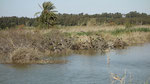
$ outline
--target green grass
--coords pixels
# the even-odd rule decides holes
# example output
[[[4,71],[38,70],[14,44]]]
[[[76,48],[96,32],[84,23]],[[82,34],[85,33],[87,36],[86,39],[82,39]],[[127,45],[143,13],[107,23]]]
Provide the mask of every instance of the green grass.
[[[65,36],[69,36],[69,37],[73,34],[71,33],[65,32],[64,34]]]
[[[107,32],[105,31],[93,31],[85,32],[81,31],[83,32],[67,32],[63,33],[66,35],[64,36],[70,36],[74,34],[74,35],[83,36],[84,35],[89,36],[94,35],[98,35],[102,32]]]
[[[85,35],[87,35],[88,36],[93,34],[93,32],[77,32],[76,34],[80,36]]]
[[[132,29],[133,28],[129,29],[116,29],[112,31],[110,31],[112,35],[118,35],[123,33],[136,32],[150,32],[150,28],[136,28]]]
[[[72,34],[80,36],[86,35],[87,36],[96,35],[100,35],[102,33],[109,33],[113,35],[119,35],[125,33],[139,32],[150,32],[150,28],[131,28],[127,29],[116,29],[108,31],[104,30],[94,31],[83,32],[85,31],[79,32],[65,32],[64,34],[67,36],[71,36]]]
[[[84,35],[88,36],[93,35],[98,35],[103,32],[103,33],[107,31],[99,30],[99,31],[95,31],[83,32],[78,32],[75,34],[80,36]]]

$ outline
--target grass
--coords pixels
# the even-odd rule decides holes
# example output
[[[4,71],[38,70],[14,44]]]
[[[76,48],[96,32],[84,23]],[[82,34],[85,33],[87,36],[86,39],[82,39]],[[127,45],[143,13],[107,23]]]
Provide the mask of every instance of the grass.
[[[93,32],[77,32],[76,34],[80,36],[84,35],[88,36],[93,34]]]
[[[71,36],[73,35],[77,35],[81,36],[84,35],[88,36],[93,35],[99,35],[101,33],[116,35],[121,35],[125,33],[140,32],[150,32],[150,26],[146,25],[141,26],[141,25],[139,26],[134,26],[130,28],[126,28],[123,26],[86,26],[88,27],[84,26],[77,26],[69,27],[65,27],[59,30],[61,31],[65,33],[67,33],[65,34]]]
[[[0,33],[0,57],[1,63],[25,63],[36,62],[34,63],[40,62],[41,58],[48,56],[54,53],[54,52],[58,53],[57,52],[61,53],[66,50],[69,46],[67,42],[64,41],[66,41],[70,42],[68,38],[62,33],[57,30],[53,30],[48,33],[41,33],[42,30],[38,30],[24,29],[10,29],[8,30],[1,30]]]
[[[114,46],[124,47],[124,44],[135,44],[149,42],[150,40],[150,26],[138,26],[131,28],[126,29],[125,27],[119,26],[111,26],[105,27],[101,26],[91,27],[83,27],[79,26],[81,27],[71,27],[69,30],[69,27],[58,29],[38,29],[34,28],[34,29],[29,28],[21,29],[14,29],[0,30],[0,59],[4,59],[5,60],[10,59],[7,61],[12,61],[17,62],[16,59],[20,59],[22,61],[29,61],[29,59],[40,59],[41,56],[45,56],[57,53],[62,54],[58,52],[70,51],[72,49],[78,49],[77,46],[80,48],[83,47],[83,49],[87,49],[85,48],[86,46],[88,50],[89,49],[91,48],[91,42],[95,43],[96,44],[92,45],[101,48],[101,46],[99,47],[99,45],[100,45],[105,41],[104,43],[108,44],[110,47],[115,48]],[[26,60],[22,60],[22,58],[24,59],[28,59]],[[103,42],[102,43],[98,43],[101,42]],[[90,40],[93,39],[95,40]],[[73,46],[74,48],[71,47]]]
[[[73,36],[71,35],[75,36],[73,35],[82,36],[86,36],[99,35],[102,33],[106,33],[108,32],[103,30],[99,30],[97,31],[92,31],[84,32],[86,31],[76,32],[65,32],[63,33],[67,36]]]
[[[122,74],[118,73],[120,74],[110,73],[110,77],[111,83],[109,84],[138,84],[140,83],[134,81],[134,77],[132,73],[128,72],[125,70],[123,74],[121,73]],[[149,80],[147,80],[149,79],[145,80],[145,82],[139,84],[148,84],[149,84]]]
[[[116,29],[112,31],[110,31],[112,35],[117,35],[125,33],[129,33],[130,31],[130,33],[135,32],[150,32],[150,28],[132,28],[134,29],[131,28],[129,29]]]
[[[102,36],[106,41],[110,43],[110,44],[115,42],[116,40],[116,39],[120,38],[123,41],[129,45],[134,45],[141,44],[145,43],[150,42],[150,26],[146,25],[142,25],[144,26],[134,26],[131,28],[127,28],[120,26],[114,26],[108,27],[110,26],[105,27],[90,27],[92,28],[88,27],[87,28],[85,27],[80,27],[82,26],[75,28],[77,27],[71,27],[70,29],[68,27],[63,29],[60,30],[63,31],[66,35],[74,37],[75,36],[89,36],[87,37],[92,36]],[[66,31],[66,29],[68,29],[70,30]],[[93,28],[93,30],[91,29]],[[84,39],[83,37],[82,39]],[[72,31],[71,29],[72,28]],[[86,30],[83,30],[84,29]]]

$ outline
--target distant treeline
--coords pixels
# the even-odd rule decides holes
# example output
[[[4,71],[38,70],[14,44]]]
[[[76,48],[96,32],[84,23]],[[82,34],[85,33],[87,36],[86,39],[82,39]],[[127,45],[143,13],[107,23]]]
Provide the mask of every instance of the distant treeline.
[[[108,13],[96,14],[92,15],[80,13],[81,14],[57,14],[58,19],[57,20],[57,25],[66,26],[92,26],[96,25],[94,26],[101,25],[123,25],[127,24],[136,25],[143,25],[150,24],[150,15],[149,15],[145,13],[139,13],[135,11],[125,14],[117,13]],[[0,27],[1,29],[17,27],[29,26],[33,26],[34,27],[38,26],[38,23],[37,18],[33,18],[21,17],[19,18],[15,16],[13,17],[1,17],[0,20]]]
[[[3,29],[8,28],[12,28],[18,26],[22,27],[25,26],[35,26],[36,19],[34,18],[20,17],[21,18],[14,16],[12,17],[1,17],[0,20],[0,28]]]

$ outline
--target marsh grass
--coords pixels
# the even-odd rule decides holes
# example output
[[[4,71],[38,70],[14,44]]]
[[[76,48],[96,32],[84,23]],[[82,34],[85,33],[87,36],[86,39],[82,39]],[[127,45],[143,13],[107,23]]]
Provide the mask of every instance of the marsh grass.
[[[72,33],[64,32],[64,35],[67,36],[71,37],[72,35]]]
[[[126,72],[125,75],[124,73],[122,77],[117,74],[111,73],[111,84],[118,84],[118,82],[121,84],[125,84]]]
[[[22,29],[14,29],[0,30],[0,60],[2,59],[6,59],[3,61],[10,60],[8,59],[12,60],[13,55],[14,56],[13,61],[17,61],[15,59],[19,59],[21,60],[23,56],[28,60],[23,60],[25,61],[29,61],[29,59],[41,59],[38,57],[45,56],[51,56],[51,55],[55,56],[54,54],[56,53],[60,55],[66,52],[66,54],[68,54],[67,52],[72,52],[70,51],[75,49],[73,48],[80,47],[76,49],[89,49],[93,48],[94,49],[98,48],[101,50],[106,49],[103,45],[107,45],[107,47],[108,49],[108,46],[114,48],[115,44],[118,44],[115,46],[124,46],[125,43],[132,44],[140,43],[144,43],[150,41],[150,27],[135,27],[128,29],[126,29],[120,26],[118,27],[115,26],[111,27],[86,27],[88,28],[84,27],[85,28],[79,27],[77,28],[73,27],[73,29],[69,28],[55,29],[30,29],[32,28],[26,29],[28,28]],[[115,40],[119,38],[121,40]],[[95,47],[91,47],[91,45],[93,46]],[[25,56],[24,55],[27,55],[29,56]]]
[[[125,33],[127,33],[132,32],[130,33],[135,32],[150,32],[150,28],[130,28],[128,29],[116,29],[112,31],[110,31],[112,35],[117,35]]]
[[[132,73],[131,72],[127,72],[126,69],[123,74],[119,74],[113,73],[111,71],[110,76],[110,80],[111,84],[139,84],[138,82],[134,81],[134,77]],[[144,81],[146,82],[140,83],[141,84],[149,84],[149,79],[148,79],[146,80]]]
[[[75,31],[71,31],[71,28],[69,31],[63,32],[68,36],[72,36],[70,37],[79,36],[102,36],[109,44],[110,45],[114,45],[114,44],[118,38],[122,40],[120,41],[124,41],[127,45],[134,45],[141,44],[145,43],[150,42],[150,26],[135,26],[131,28],[128,28],[128,29],[124,27],[120,26],[116,26],[112,27],[108,28],[110,27],[99,28],[101,27],[96,27],[92,30],[88,27],[87,26],[88,31],[87,32],[86,28],[80,29],[83,27],[79,28],[81,27],[76,28],[80,30],[76,31],[75,29]],[[63,31],[67,30],[65,29],[65,27]],[[107,29],[103,29],[105,28],[106,28]],[[74,29],[74,27],[72,28]],[[82,39],[84,39],[83,37]],[[86,30],[83,30],[84,29]]]
[[[30,62],[36,63],[40,62],[41,63],[45,61],[40,61],[42,57],[49,56],[51,55],[49,54],[54,54],[59,52],[59,54],[64,51],[69,49],[66,49],[69,47],[68,43],[64,41],[69,41],[64,34],[56,30],[53,30],[48,33],[41,33],[42,30],[18,29],[10,29],[8,30],[4,30],[0,31],[0,57],[1,63],[32,63]],[[50,63],[50,61],[46,62],[49,63]],[[53,59],[52,61],[54,61]]]
[[[81,36],[88,36],[97,35],[101,35],[101,33],[106,33],[108,32],[103,30],[99,30],[97,31],[92,31],[84,32],[86,31],[76,32],[64,32],[65,35],[70,36],[74,35]]]
[[[133,84],[133,74],[129,72],[128,73],[125,69],[124,73],[120,74],[112,73],[111,71],[110,76],[111,84]]]
[[[93,35],[94,32],[89,32],[91,31],[87,32],[77,32],[76,34],[80,36],[84,35],[89,36],[89,35]]]

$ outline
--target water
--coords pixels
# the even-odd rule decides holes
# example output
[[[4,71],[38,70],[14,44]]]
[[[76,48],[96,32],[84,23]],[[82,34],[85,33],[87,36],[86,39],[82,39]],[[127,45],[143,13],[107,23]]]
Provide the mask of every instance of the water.
[[[129,84],[129,82],[132,82],[132,84],[144,84],[147,80],[150,84],[150,44],[144,44],[146,45],[130,47],[127,49],[119,50],[115,50],[108,53],[102,55],[98,54],[86,55],[78,55],[76,54],[62,58],[68,60],[68,62],[64,64],[54,64],[38,65],[34,64],[30,65],[16,65],[0,64],[0,84],[110,84],[112,81],[110,75],[110,73],[115,73],[120,76],[123,76],[126,72],[126,84]],[[108,55],[110,58],[110,64],[107,64],[107,59]]]

